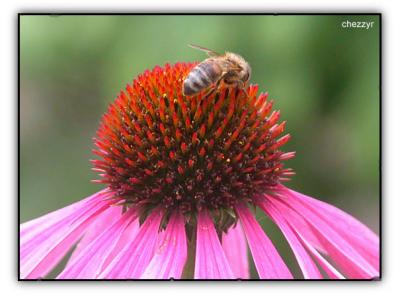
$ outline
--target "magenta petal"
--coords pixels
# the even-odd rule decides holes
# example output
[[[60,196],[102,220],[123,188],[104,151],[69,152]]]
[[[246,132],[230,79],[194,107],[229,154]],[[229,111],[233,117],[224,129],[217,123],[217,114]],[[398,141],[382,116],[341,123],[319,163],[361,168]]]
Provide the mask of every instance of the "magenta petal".
[[[353,246],[377,271],[380,263],[379,258],[379,237],[363,224],[350,215],[331,205],[296,192],[292,190],[289,190],[292,194],[295,197],[311,210],[317,214],[328,224]]]
[[[21,225],[22,236],[20,238],[20,258],[22,264],[31,257],[31,252],[34,247],[38,247],[42,244],[47,244],[47,239],[54,238],[56,234],[60,235],[64,232],[58,229],[62,226],[66,228],[75,221],[87,211],[94,207],[99,202],[93,199],[89,202],[85,202],[81,201],[65,208],[66,210],[61,209]],[[74,210],[69,209],[73,206]],[[57,212],[58,216],[53,215]]]
[[[154,210],[146,219],[144,223],[140,227],[138,232],[134,238],[130,240],[128,238],[127,243],[113,259],[99,276],[99,278],[116,279],[121,279],[140,278],[146,268],[153,257],[158,236],[158,232],[162,216],[162,212],[159,210]]]
[[[168,279],[172,278],[179,279],[181,275],[186,262],[187,254],[187,245],[185,227],[184,219],[180,212],[172,215],[165,231],[161,238],[154,255],[141,278],[144,279]]]
[[[136,216],[132,210],[130,210],[121,215],[120,209],[119,211],[111,210],[116,216],[116,221],[110,225],[104,227],[102,233],[99,232],[98,236],[92,236],[92,240],[82,249],[79,252],[71,261],[57,278],[62,279],[95,279],[104,267],[105,260],[111,252],[120,238],[125,229],[136,217]]]
[[[61,209],[54,211],[35,219],[31,220],[20,225],[20,244],[23,245],[36,236],[60,221],[73,215],[82,208],[84,208],[98,202],[98,200],[108,197],[111,193],[106,190],[103,190],[92,195],[78,202],[72,204]]]
[[[122,207],[118,205],[116,206],[112,206],[100,214],[92,224],[88,227],[83,236],[77,244],[69,260],[67,265],[69,265],[91,242],[99,237],[107,229],[115,222],[121,218],[122,212]]]
[[[350,278],[372,278],[378,276],[378,272],[352,245],[323,220],[319,214],[310,209],[301,202],[288,191],[283,197],[268,197],[279,209],[282,213],[284,212],[286,220],[295,227],[297,232],[301,233],[301,228],[298,221],[302,219],[307,221],[326,250],[328,254],[341,269],[344,274]],[[285,191],[281,191],[282,195]]]
[[[203,210],[198,213],[197,228],[196,254],[195,261],[195,272],[194,279],[233,279],[235,277],[230,267],[220,242],[213,223],[206,210]]]
[[[302,242],[313,256],[322,268],[325,271],[329,278],[334,279],[344,279],[346,278],[327,261],[311,244],[310,244],[299,232],[298,235]]]
[[[229,229],[227,233],[223,233],[222,238],[222,246],[229,263],[236,278],[248,279],[250,275],[249,270],[249,264],[247,252],[247,245],[245,236],[242,228],[239,222]]]
[[[281,215],[277,209],[270,203],[264,200],[259,203],[259,206],[279,227],[289,243],[295,255],[301,269],[303,273],[305,279],[322,279],[323,277],[312,259],[304,248],[296,234],[287,223],[285,219]]]
[[[44,277],[64,256],[71,247],[81,236],[86,229],[95,219],[100,214],[110,206],[111,201],[103,199],[108,198],[110,193],[100,192],[81,201],[62,209],[21,225],[22,236],[20,240],[20,264],[21,278],[37,278]]]
[[[246,236],[258,273],[261,279],[292,279],[293,277],[289,270],[270,240],[266,235],[261,227],[253,215],[247,207],[241,204],[236,208],[238,214]]]
[[[287,205],[273,202],[276,201],[273,197],[267,197],[277,208],[280,213],[286,220],[288,225],[294,230],[304,246],[305,246],[317,261],[327,274],[330,278],[337,279],[344,279],[343,275],[338,271],[320,254],[312,243],[308,240],[309,236],[309,227],[307,226],[306,236],[303,236],[304,225],[306,222],[299,214],[294,211],[289,207],[284,207]],[[315,238],[313,234],[313,241]]]
[[[120,252],[124,250],[127,244],[128,245],[135,238],[139,230],[139,220],[137,219],[132,222],[124,229],[115,245],[111,251],[108,255],[103,264],[101,272],[102,271],[104,271],[107,266],[113,261],[114,261],[115,257],[120,254]]]

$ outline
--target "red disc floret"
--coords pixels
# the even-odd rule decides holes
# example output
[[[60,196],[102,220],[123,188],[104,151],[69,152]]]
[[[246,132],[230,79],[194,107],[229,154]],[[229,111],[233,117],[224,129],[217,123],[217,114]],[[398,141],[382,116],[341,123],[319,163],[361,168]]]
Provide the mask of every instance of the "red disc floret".
[[[107,185],[126,205],[137,204],[146,211],[161,206],[167,209],[179,209],[188,217],[205,207],[216,214],[223,225],[233,216],[232,209],[239,201],[252,202],[255,197],[293,174],[292,169],[284,169],[282,161],[290,159],[294,156],[294,152],[284,153],[280,149],[289,139],[289,135],[282,136],[286,122],[279,122],[280,112],[272,110],[272,101],[268,100],[268,93],[257,94],[259,86],[251,85],[245,91],[235,87],[222,87],[213,91],[203,91],[197,95],[188,97],[182,94],[182,82],[196,63],[179,63],[155,68],[140,75],[120,93],[103,117],[94,142],[97,148],[93,151],[100,158],[92,161],[96,171],[100,173],[101,178],[96,181]]]

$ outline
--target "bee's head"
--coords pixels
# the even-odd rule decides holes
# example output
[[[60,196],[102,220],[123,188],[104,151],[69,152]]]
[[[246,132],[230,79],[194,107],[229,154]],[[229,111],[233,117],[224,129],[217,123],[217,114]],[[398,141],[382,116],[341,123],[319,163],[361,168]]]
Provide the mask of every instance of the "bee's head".
[[[247,62],[245,62],[243,66],[243,68],[241,72],[242,76],[242,81],[246,83],[250,80],[251,74],[251,68]]]

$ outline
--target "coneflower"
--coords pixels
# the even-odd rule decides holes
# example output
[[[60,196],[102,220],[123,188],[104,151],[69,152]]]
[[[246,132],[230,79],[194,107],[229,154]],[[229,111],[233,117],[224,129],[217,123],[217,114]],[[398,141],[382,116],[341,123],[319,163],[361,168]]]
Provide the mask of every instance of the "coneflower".
[[[94,170],[101,174],[97,181],[107,188],[81,201],[20,225],[20,276],[24,279],[44,278],[76,244],[73,254],[57,279],[228,279],[249,279],[249,266],[247,251],[248,246],[260,279],[292,279],[293,275],[255,217],[255,209],[260,208],[280,229],[290,245],[305,279],[332,278],[371,279],[379,276],[379,239],[373,232],[353,217],[330,205],[294,191],[283,185],[295,172],[284,166],[284,161],[294,157],[295,152],[283,152],[282,147],[289,139],[289,135],[283,135],[285,122],[279,122],[280,112],[271,110],[273,105],[266,93],[258,94],[258,87],[250,84],[245,91],[234,87],[222,87],[210,93],[186,97],[182,93],[182,83],[195,63],[179,63],[155,68],[140,75],[122,91],[103,117],[95,140],[97,159],[93,160]]]

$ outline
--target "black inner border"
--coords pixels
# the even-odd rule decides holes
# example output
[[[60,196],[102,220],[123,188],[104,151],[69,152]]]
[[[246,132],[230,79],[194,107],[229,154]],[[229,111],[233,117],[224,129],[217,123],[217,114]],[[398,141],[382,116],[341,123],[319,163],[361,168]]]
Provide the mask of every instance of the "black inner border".
[[[184,15],[270,15],[274,16],[287,15],[318,15],[322,16],[327,15],[333,15],[352,16],[356,15],[371,16],[379,16],[379,238],[380,245],[379,249],[380,255],[380,263],[379,276],[372,279],[347,279],[343,280],[337,279],[232,279],[220,279],[216,280],[206,279],[182,279],[176,280],[172,278],[168,280],[158,279],[21,279],[20,274],[20,253],[18,248],[17,255],[17,281],[54,281],[58,282],[67,281],[93,281],[97,282],[106,281],[138,281],[142,282],[155,281],[175,281],[180,282],[191,281],[195,282],[206,281],[215,282],[228,281],[232,282],[237,281],[258,281],[262,282],[267,281],[335,281],[345,282],[360,281],[382,281],[382,246],[383,242],[382,238],[382,13],[373,13],[369,12],[363,13],[345,13],[341,12],[327,13],[311,13],[301,12],[291,13],[287,12],[281,13],[252,13],[248,12],[244,13],[215,13],[201,12],[195,13],[191,12],[163,13],[122,13],[118,12],[80,13],[71,12],[55,13],[49,12],[45,13],[41,12],[23,12],[18,14],[17,23],[17,97],[18,118],[17,127],[18,132],[17,141],[18,152],[17,161],[18,168],[17,171],[17,193],[18,197],[17,206],[17,245],[20,246],[20,238],[19,234],[20,230],[20,161],[20,127],[21,123],[20,110],[20,20],[21,16],[33,15],[50,16],[79,15],[87,16],[100,15],[127,15],[131,16],[138,15],[173,15],[177,16]]]

